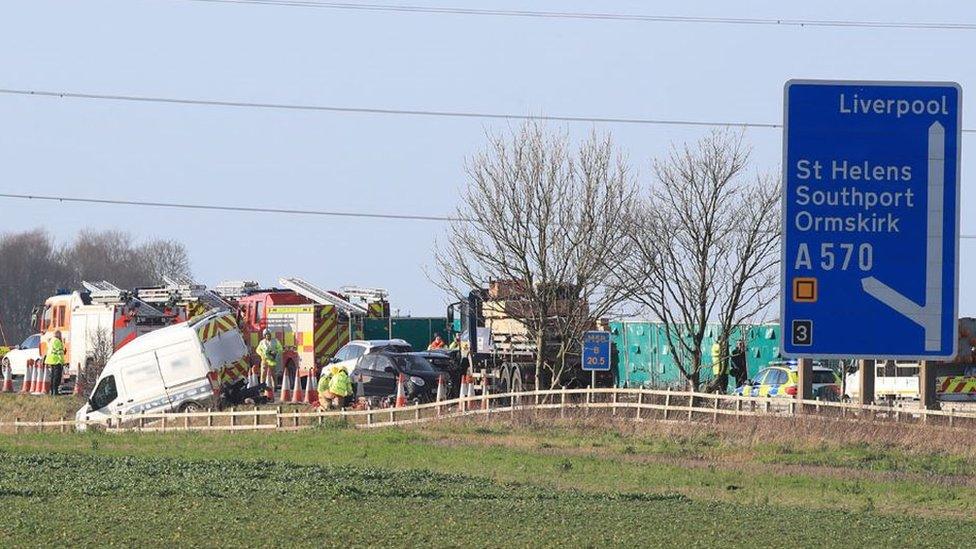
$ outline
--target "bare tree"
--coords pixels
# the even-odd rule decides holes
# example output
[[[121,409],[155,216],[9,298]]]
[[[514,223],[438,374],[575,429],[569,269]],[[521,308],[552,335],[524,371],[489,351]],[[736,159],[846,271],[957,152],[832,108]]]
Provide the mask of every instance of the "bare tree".
[[[58,261],[53,240],[47,232],[37,229],[32,231],[0,235],[0,317],[10,344],[17,344],[31,333],[31,317],[32,309],[58,288],[70,285],[73,277],[69,269]]]
[[[512,285],[515,294],[497,302],[507,316],[522,323],[536,351],[535,372],[537,382],[545,369],[550,376],[550,387],[559,384],[567,370],[567,355],[577,349],[581,335],[620,301],[620,289],[606,283],[610,278],[610,257],[623,235],[621,226],[616,222],[626,211],[635,193],[630,172],[610,137],[593,134],[573,151],[566,133],[554,133],[537,124],[527,124],[507,135],[489,135],[487,148],[467,163],[468,182],[447,242],[435,251],[441,286],[460,297],[495,280]]]
[[[86,399],[94,389],[94,385],[114,351],[114,344],[112,334],[109,330],[103,328],[89,331],[86,335],[88,339],[88,354],[82,362],[75,383],[80,384],[80,393]]]
[[[40,229],[20,233],[0,234],[0,320],[9,343],[16,344],[32,332],[31,312],[34,307],[40,305],[59,288],[80,289],[82,280],[108,280],[124,288],[161,284],[163,275],[181,278],[190,273],[189,259],[185,247],[179,243],[167,240],[155,240],[141,246],[136,246],[130,234],[118,231],[81,231],[74,241],[57,249],[51,235]]]
[[[720,357],[728,357],[728,340],[734,328],[764,312],[777,296],[780,233],[779,180],[770,176],[748,174],[750,149],[744,144],[741,133],[715,131],[695,144],[672,148],[667,157],[653,162],[655,179],[648,195],[627,217],[628,239],[623,264],[615,272],[623,286],[631,289],[631,297],[649,309],[665,326],[670,354],[690,386],[698,390],[702,365],[702,344],[710,321],[719,325]]]
[[[63,263],[73,270],[75,276],[73,288],[79,287],[82,280],[98,281],[107,280],[120,287],[129,288],[149,284],[146,266],[139,261],[131,234],[118,230],[97,231],[89,229],[83,229],[69,246],[64,247],[61,253]]]
[[[170,240],[157,239],[149,242],[139,247],[136,252],[138,259],[145,267],[148,278],[147,283],[156,285],[164,283],[164,277],[169,277],[177,280],[192,279],[189,256],[185,246],[182,243]]]

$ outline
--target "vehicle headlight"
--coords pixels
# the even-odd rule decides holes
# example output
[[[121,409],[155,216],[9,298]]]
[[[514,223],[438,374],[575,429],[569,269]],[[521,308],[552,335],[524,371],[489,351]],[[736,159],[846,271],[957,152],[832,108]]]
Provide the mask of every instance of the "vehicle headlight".
[[[412,376],[408,379],[415,385],[419,387],[421,387],[425,385],[425,381],[421,378],[416,376]]]

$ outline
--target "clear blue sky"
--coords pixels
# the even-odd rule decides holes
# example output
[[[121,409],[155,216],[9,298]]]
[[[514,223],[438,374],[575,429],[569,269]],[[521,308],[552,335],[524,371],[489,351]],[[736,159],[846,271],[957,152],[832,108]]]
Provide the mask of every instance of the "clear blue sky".
[[[362,12],[238,4],[210,4],[172,0],[9,0],[0,5],[0,87],[344,106],[771,122],[782,121],[782,83],[791,78],[950,80],[961,83],[965,98],[976,91],[976,31],[773,27],[598,21]],[[464,178],[463,161],[482,145],[486,131],[505,129],[505,121],[282,111],[0,96],[0,189],[5,192],[437,215],[451,213]],[[327,287],[354,284],[389,288],[394,308],[415,315],[443,314],[444,296],[423,274],[443,224],[194,212],[110,206],[73,206],[0,199],[0,232],[46,227],[64,240],[83,227],[125,229],[140,238],[169,237],[188,244],[197,278],[206,283],[247,277],[271,284],[281,275],[301,276]],[[406,4],[547,10],[745,17],[975,22],[976,9],[959,1],[704,2],[454,1],[412,0]],[[663,152],[671,141],[694,140],[706,130],[655,126],[596,125],[611,131],[646,179],[650,158]],[[758,168],[779,170],[781,150],[780,130],[748,130]],[[963,137],[963,233],[976,233],[972,194],[964,191],[974,173],[975,135]],[[962,241],[961,314],[976,315],[976,292],[964,284],[976,258],[976,240]],[[593,125],[572,124],[573,134],[587,133]]]

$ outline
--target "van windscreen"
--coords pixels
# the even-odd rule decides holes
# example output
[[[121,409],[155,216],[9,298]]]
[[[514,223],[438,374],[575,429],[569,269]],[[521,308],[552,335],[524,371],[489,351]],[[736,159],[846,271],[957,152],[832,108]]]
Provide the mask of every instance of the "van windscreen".
[[[115,377],[110,375],[101,380],[93,393],[90,402],[92,411],[98,410],[104,408],[117,398],[118,395],[115,381]]]

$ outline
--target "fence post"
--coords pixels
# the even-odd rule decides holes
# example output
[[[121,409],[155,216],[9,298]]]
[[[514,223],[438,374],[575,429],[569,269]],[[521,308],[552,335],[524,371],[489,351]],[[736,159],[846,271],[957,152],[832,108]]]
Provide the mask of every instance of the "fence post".
[[[233,427],[236,425],[236,417],[235,413],[236,407],[231,407],[230,410],[230,426]]]
[[[366,417],[367,421],[367,426],[371,426],[373,423],[373,413],[372,409],[369,409]]]
[[[560,416],[563,420],[565,417],[566,395],[566,390],[564,386],[561,391],[560,408]]]
[[[948,412],[949,412],[948,415],[949,427],[952,428],[954,424],[954,413],[955,409],[954,408],[950,408]]]
[[[162,418],[161,431],[165,433],[167,426],[167,414],[163,413],[165,414],[162,414]],[[117,427],[121,427],[121,421],[120,420]]]
[[[145,425],[145,410],[140,411],[140,415],[138,423],[138,428],[139,432],[143,432]]]
[[[691,423],[693,416],[693,412],[695,404],[695,397],[693,391],[690,395],[688,404],[687,421]]]
[[[45,427],[44,422],[45,424],[45,418],[42,414],[38,423],[38,432],[43,432]]]
[[[15,434],[19,433],[19,423],[21,418],[17,417],[15,417],[14,422],[14,432]]]
[[[259,417],[260,417],[257,412],[258,412],[258,406],[254,406],[253,409],[254,414],[253,419],[253,424],[255,427],[259,425]]]
[[[60,422],[61,421],[60,430],[61,434],[66,432],[66,423],[65,425],[66,420],[65,416],[61,416]]]
[[[664,409],[663,414],[664,412],[664,420],[668,420],[670,401],[671,403],[671,389],[669,386],[666,393]]]
[[[795,416],[796,414],[796,402],[791,400],[788,404],[788,412],[790,416]]]
[[[764,401],[764,406],[763,404],[764,412],[765,414],[769,414],[770,410],[770,402],[768,399]]]
[[[212,416],[213,411],[212,407],[208,407],[207,410],[208,415],[207,416],[207,427],[212,427],[213,425],[213,414]]]
[[[714,397],[713,408],[713,423],[717,423],[718,419],[719,398],[717,393]]]
[[[183,426],[184,430],[189,430],[190,424],[190,417],[187,412],[184,412],[184,424]]]
[[[275,409],[275,423],[276,429],[281,429],[283,426],[281,415],[282,407],[278,405]]]
[[[611,413],[612,416],[615,417],[617,413],[617,407],[618,395],[615,387],[611,395],[612,400]]]
[[[637,403],[635,419],[640,421],[641,417],[641,410],[643,403],[643,390],[639,390],[637,398]]]

